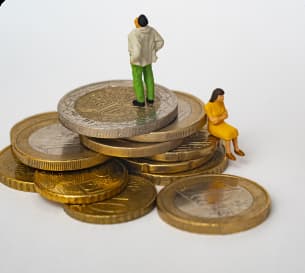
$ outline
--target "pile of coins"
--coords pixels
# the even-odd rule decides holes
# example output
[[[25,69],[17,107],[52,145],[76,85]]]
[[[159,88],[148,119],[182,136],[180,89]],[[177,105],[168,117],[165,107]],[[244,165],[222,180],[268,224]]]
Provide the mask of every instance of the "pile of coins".
[[[176,227],[194,232],[205,233],[230,233],[246,229],[258,224],[266,218],[270,207],[270,198],[262,188],[259,194],[263,199],[263,210],[244,222],[228,227],[216,227],[215,221],[208,225],[210,218],[215,220],[212,211],[217,209],[222,211],[221,222],[226,223],[227,217],[237,217],[257,204],[253,189],[246,186],[233,178],[209,175],[222,173],[228,164],[223,147],[219,140],[209,135],[204,127],[206,120],[203,103],[197,98],[184,92],[172,91],[157,84],[154,105],[138,107],[132,105],[134,94],[131,81],[108,81],[88,85],[75,89],[63,97],[58,104],[58,112],[44,113],[30,117],[16,124],[11,130],[11,145],[0,152],[0,175],[2,183],[17,190],[37,192],[45,198],[62,204],[66,213],[76,219],[92,223],[108,224],[128,221],[144,215],[153,209],[157,200],[159,212],[162,219]],[[221,198],[229,199],[240,204],[241,209],[234,209],[234,213],[220,208]],[[194,193],[193,182],[208,179],[204,187],[199,187]],[[204,208],[204,213],[197,212],[192,215],[194,202]],[[154,185],[166,186],[158,195]],[[172,189],[175,194],[166,195],[167,188]],[[174,216],[177,209],[185,214],[178,216]],[[199,201],[195,198],[198,194],[203,197]],[[202,205],[205,199],[208,204]],[[181,222],[176,220],[181,216]]]

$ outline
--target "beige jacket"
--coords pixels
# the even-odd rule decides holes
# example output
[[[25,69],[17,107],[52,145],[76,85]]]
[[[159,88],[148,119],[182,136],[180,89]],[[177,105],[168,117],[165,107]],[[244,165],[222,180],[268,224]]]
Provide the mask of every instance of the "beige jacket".
[[[144,66],[151,64],[157,60],[156,52],[163,47],[164,41],[158,32],[153,28],[149,26],[144,27],[136,28],[129,33],[128,38],[128,49],[130,56],[130,63],[135,65]]]

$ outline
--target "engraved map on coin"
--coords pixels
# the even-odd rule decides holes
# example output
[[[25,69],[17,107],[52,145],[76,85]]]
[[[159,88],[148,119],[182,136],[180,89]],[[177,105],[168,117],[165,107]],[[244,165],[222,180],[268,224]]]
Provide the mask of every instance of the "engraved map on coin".
[[[217,218],[228,217],[237,215],[251,207],[253,200],[252,195],[244,188],[238,185],[232,185],[226,184],[220,181],[214,181],[210,183],[196,184],[194,187],[183,190],[183,189],[176,191],[176,194],[174,202],[177,207],[182,211],[190,215],[202,218]]]
[[[55,123],[42,128],[35,131],[30,135],[29,139],[29,143],[32,148],[40,152],[47,154],[53,155],[72,154],[83,152],[86,150],[80,143],[79,136],[75,133],[67,129],[60,124],[59,123]]]

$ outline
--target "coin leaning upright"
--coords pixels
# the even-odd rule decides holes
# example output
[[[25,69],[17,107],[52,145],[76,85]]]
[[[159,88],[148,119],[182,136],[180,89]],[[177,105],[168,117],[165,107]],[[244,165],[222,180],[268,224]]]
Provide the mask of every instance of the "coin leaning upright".
[[[0,152],[0,179],[3,184],[11,188],[22,191],[31,192],[36,192],[35,188],[34,179],[34,175],[35,169],[29,167],[23,164],[19,161],[16,158],[13,154],[10,145]]]
[[[152,106],[139,107],[131,105],[134,98],[135,98],[132,81],[126,80],[117,80],[115,81],[108,81],[91,84],[78,88],[70,92],[61,99],[58,105],[59,119],[66,127],[79,134],[90,137],[103,138],[123,138],[148,133],[154,130],[164,127],[176,118],[178,110],[177,98],[175,94],[166,88],[159,85],[155,85],[155,100]]]
[[[191,135],[196,132],[203,127],[207,120],[204,109],[204,105],[202,101],[196,97],[186,93],[177,91],[172,91],[176,94],[178,101],[178,115],[176,119],[171,123],[167,126],[159,130],[151,132],[152,133],[131,137],[130,139],[134,141],[145,142],[160,142],[183,138]]]
[[[76,219],[86,222],[100,224],[111,224],[125,222],[141,217],[151,211],[155,205],[155,201],[157,194],[155,187],[146,179],[135,175],[130,175],[128,184],[124,190],[119,195],[107,200],[85,205],[64,205],[64,209],[67,214]]]
[[[62,126],[58,119],[58,115],[55,111],[49,113],[41,114],[25,119],[14,126],[11,131],[12,149],[17,158],[24,164],[31,167],[46,170],[58,171],[67,170],[76,170],[91,167],[104,162],[110,158],[92,151],[81,145],[80,140],[78,135]]]
[[[161,218],[169,224],[184,230],[197,233],[220,234],[225,234],[237,232],[249,229],[259,224],[265,220],[269,213],[271,205],[271,201],[269,195],[265,189],[256,183],[245,178],[231,175],[222,175],[204,175],[191,177],[180,180],[163,188],[160,192],[157,199],[158,212]]]

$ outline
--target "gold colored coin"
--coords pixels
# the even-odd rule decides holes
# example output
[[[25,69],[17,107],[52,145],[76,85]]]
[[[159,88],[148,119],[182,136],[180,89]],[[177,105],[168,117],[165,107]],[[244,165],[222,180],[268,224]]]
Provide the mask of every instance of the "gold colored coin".
[[[19,161],[16,158],[13,154],[11,150],[11,146],[8,146],[0,152],[0,179],[3,184],[14,189],[22,191],[31,192],[36,192],[33,177],[34,179],[34,174],[35,170],[23,164]]]
[[[94,166],[104,162],[110,158],[92,151],[82,146],[78,135],[67,129],[60,124],[58,120],[58,115],[55,111],[50,113],[40,114],[26,119],[20,122],[13,127],[11,131],[12,148],[15,155],[22,163],[31,167],[46,170],[58,171],[75,170],[82,169]]]
[[[174,92],[178,99],[178,115],[176,119],[171,123],[167,126],[157,131],[150,132],[149,134],[139,135],[129,138],[130,140],[142,142],[160,142],[167,141],[184,138],[191,135],[196,132],[203,127],[207,119],[204,110],[204,106],[203,102],[199,99],[189,94],[177,91]]]
[[[34,177],[35,186],[37,191],[45,198],[59,203],[80,204],[86,204],[104,200],[112,197],[121,192],[127,184],[128,180],[128,174],[124,165],[117,160],[111,160],[98,166],[83,170],[66,172],[58,172],[36,171]]]
[[[178,173],[161,174],[145,173],[143,172],[138,174],[150,180],[153,184],[158,185],[165,186],[178,180],[179,179],[193,176],[197,175],[208,174],[218,174],[223,172],[228,165],[228,161],[225,155],[224,145],[219,146],[212,157],[209,161],[198,167],[192,170]],[[132,168],[128,170],[132,173]]]
[[[134,136],[151,132],[167,125],[176,118],[178,110],[177,98],[173,92],[164,87],[159,85],[155,85],[155,103],[151,106],[139,107],[133,106],[132,102],[135,98],[134,90],[132,81],[124,80],[116,80],[112,81],[108,81],[91,84],[78,88],[70,92],[61,99],[58,105],[59,118],[66,127],[79,134],[91,137],[102,138],[121,138]]]
[[[80,136],[81,141],[83,145],[94,151],[101,153],[108,156],[133,158],[150,156],[168,151],[175,148],[181,144],[183,140],[181,139],[166,142],[150,143],[144,143],[129,141],[125,139],[105,139],[91,138],[84,136]]]
[[[107,200],[86,205],[65,205],[64,208],[65,212],[72,217],[81,221],[99,224],[111,224],[125,222],[141,217],[151,211],[155,205],[155,201],[157,194],[155,187],[147,179],[137,176],[131,175],[127,186],[119,195]]]
[[[259,224],[265,220],[270,210],[271,205],[271,201],[269,196],[265,189],[253,181],[241,177],[230,175],[202,175],[182,179],[163,188],[158,195],[157,201],[158,211],[161,218],[169,224],[180,229],[197,233],[220,234],[225,234],[237,232],[249,229]]]
[[[135,158],[125,159],[123,160],[128,167],[129,170],[132,170],[132,173],[138,173],[138,174],[143,172],[146,173],[161,174],[165,173],[167,174],[172,173],[176,173],[185,171],[189,171],[200,166],[209,160],[213,155],[214,154],[212,154],[207,157],[202,157],[191,160],[184,161],[178,162],[163,162],[155,161],[144,158],[138,158],[140,159]]]
[[[210,158],[215,151],[217,146],[218,140],[214,137],[210,135],[207,130],[202,128],[201,130],[188,137],[184,139],[182,143],[176,148],[167,152],[150,157],[150,159],[158,161],[167,162],[172,162],[192,160],[197,158],[202,157]]]

